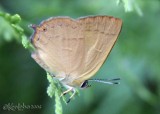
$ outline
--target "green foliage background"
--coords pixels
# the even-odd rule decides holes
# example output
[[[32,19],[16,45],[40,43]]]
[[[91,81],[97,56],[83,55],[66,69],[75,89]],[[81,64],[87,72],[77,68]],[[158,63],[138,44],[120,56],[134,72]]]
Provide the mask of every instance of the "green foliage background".
[[[123,21],[123,26],[122,31],[117,42],[104,65],[94,77],[95,78],[108,78],[121,77],[121,85],[111,86],[97,83],[93,83],[91,88],[80,90],[80,96],[76,96],[68,105],[62,102],[64,114],[144,114],[159,114],[160,110],[160,0],[25,0],[27,1],[19,0],[1,0],[0,3],[0,109],[1,107],[0,113],[3,114],[13,113],[26,114],[38,113],[39,114],[55,114],[54,99],[49,98],[46,92],[49,84],[44,70],[37,65],[30,55],[31,53],[23,47],[21,42],[23,38],[23,43],[27,43],[26,41],[31,35],[33,31],[27,26],[30,24],[38,24],[43,20],[53,16],[68,16],[75,18],[82,16],[95,15],[109,15],[121,18]],[[17,111],[9,111],[3,109],[4,105],[12,102],[15,105],[19,103],[29,105],[42,105],[41,109]]]

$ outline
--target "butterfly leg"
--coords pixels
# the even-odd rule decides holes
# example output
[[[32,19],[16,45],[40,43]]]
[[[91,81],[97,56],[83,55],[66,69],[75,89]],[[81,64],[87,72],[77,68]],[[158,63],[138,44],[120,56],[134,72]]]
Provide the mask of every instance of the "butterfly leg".
[[[60,97],[61,97],[71,91],[72,91],[73,88],[69,88],[69,89],[63,92]]]
[[[68,89],[62,93],[60,97],[61,97],[66,94],[70,92],[73,92],[71,96],[69,98],[67,102],[68,103],[69,103],[76,93],[76,89],[73,88],[73,87],[65,85],[66,89],[67,87]]]
[[[72,94],[68,100],[67,103],[69,103],[76,93],[76,90],[74,89],[72,89],[73,93]]]

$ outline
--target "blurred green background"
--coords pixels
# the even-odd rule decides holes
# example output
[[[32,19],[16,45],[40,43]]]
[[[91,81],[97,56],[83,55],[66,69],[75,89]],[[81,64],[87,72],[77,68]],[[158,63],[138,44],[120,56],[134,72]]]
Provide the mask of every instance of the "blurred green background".
[[[12,15],[17,14],[21,15],[22,20],[19,24],[24,30],[25,35],[29,38],[33,31],[27,26],[30,24],[38,24],[43,20],[53,16],[69,16],[74,18],[91,15],[108,15],[117,17],[123,19],[123,27],[118,40],[104,65],[93,78],[112,78],[121,77],[121,84],[111,86],[98,83],[92,83],[92,87],[80,91],[80,96],[77,96],[67,105],[63,102],[63,113],[66,114],[160,114],[160,0],[25,0],[27,1],[19,0],[0,0],[0,12],[4,13],[7,12]],[[31,58],[31,53],[23,47],[19,39],[19,35],[11,25],[8,19],[2,16],[0,18],[0,104],[0,114],[9,114],[13,113],[24,114],[31,114],[35,113],[40,114],[54,114],[54,98],[52,99],[47,95],[46,91],[49,84],[47,80],[45,71]],[[26,105],[41,105],[41,109],[27,109],[20,111],[4,110],[4,106],[9,103],[15,105],[24,103]],[[118,1],[120,5],[116,5]]]

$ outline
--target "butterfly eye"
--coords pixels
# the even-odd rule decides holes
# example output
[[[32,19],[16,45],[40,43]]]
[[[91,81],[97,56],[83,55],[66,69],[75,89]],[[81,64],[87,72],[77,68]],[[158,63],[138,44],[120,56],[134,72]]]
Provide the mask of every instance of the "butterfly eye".
[[[86,88],[91,86],[89,85],[88,84],[88,80],[85,80],[81,85],[80,87],[82,88]]]

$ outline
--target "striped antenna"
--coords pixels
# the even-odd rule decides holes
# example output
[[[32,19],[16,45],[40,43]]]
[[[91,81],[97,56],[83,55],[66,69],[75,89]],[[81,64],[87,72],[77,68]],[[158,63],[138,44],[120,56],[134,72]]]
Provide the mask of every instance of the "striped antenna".
[[[120,82],[116,82],[120,80],[120,78],[115,78],[113,79],[90,79],[87,81],[92,81],[101,83],[110,84],[120,84]]]

